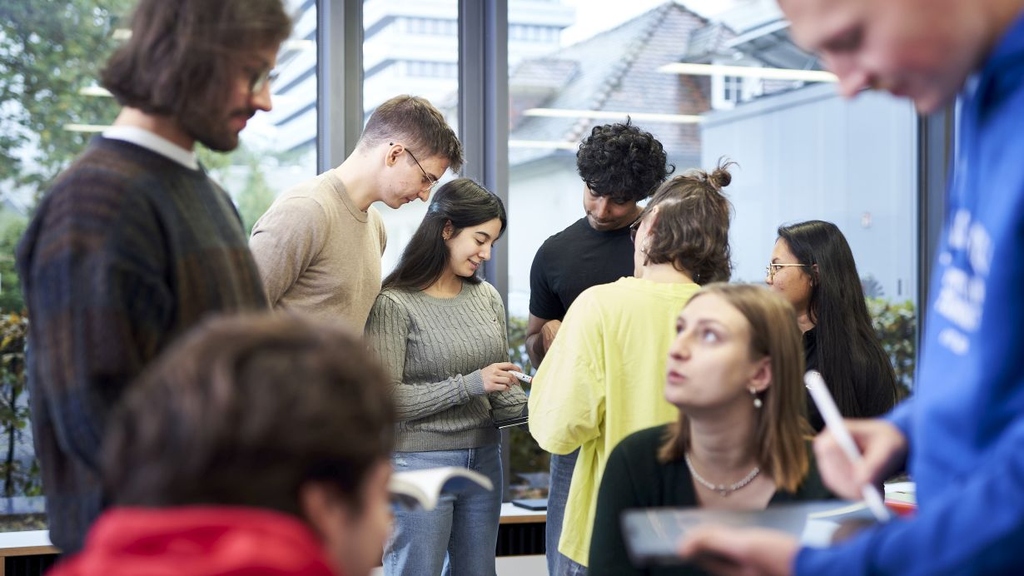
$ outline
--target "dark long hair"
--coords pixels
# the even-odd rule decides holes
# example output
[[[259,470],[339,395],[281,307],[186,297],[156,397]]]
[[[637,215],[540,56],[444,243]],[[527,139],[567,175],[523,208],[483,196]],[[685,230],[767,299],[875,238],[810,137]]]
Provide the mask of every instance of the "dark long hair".
[[[872,326],[855,261],[848,243],[839,228],[830,222],[813,220],[779,227],[778,234],[798,261],[806,266],[802,270],[811,277],[812,287],[808,310],[810,320],[814,323],[818,367],[841,413],[848,417],[864,417],[880,415],[892,408],[898,395],[894,369]],[[881,388],[887,391],[886,397],[874,397],[863,392]]]
[[[384,279],[383,287],[417,291],[425,289],[441,277],[450,259],[450,253],[442,235],[446,224],[450,222],[453,228],[452,237],[457,236],[464,228],[481,224],[498,217],[501,223],[500,236],[505,231],[507,220],[505,209],[500,199],[482,186],[468,178],[457,178],[442,185],[435,194],[423,220],[407,245],[396,268]],[[464,279],[474,285],[482,280],[475,275]]]

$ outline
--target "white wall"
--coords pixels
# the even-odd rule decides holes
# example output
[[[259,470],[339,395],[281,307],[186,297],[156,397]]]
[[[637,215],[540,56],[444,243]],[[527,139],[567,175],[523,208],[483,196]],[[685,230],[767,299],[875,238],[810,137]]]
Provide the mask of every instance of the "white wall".
[[[861,277],[871,275],[881,282],[886,297],[895,300],[915,299],[917,287],[916,116],[910,105],[881,94],[866,93],[848,102],[836,96],[834,84],[814,86],[739,106],[735,110],[710,114],[702,127],[702,165],[711,167],[720,156],[727,156],[741,164],[726,192],[736,208],[730,237],[735,266],[734,279],[761,282],[779,225],[814,218],[834,222],[849,240]]]
[[[584,216],[583,199],[583,183],[576,171],[574,152],[537,166],[523,168],[511,167],[507,210],[509,215],[509,228],[503,241],[508,242],[509,315],[527,317],[528,309],[530,267],[537,250],[546,239]]]

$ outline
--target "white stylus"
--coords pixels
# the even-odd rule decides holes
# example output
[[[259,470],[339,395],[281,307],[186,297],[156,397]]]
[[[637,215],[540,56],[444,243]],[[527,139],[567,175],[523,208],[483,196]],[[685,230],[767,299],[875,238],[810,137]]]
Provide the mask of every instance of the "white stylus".
[[[532,376],[530,376],[521,372],[515,371],[510,371],[510,374],[519,379],[519,380],[528,384],[532,383]]]
[[[804,379],[807,388],[824,421],[825,425],[831,432],[839,445],[854,464],[858,463],[862,460],[862,456],[847,428],[840,413],[819,372],[812,370],[806,373]],[[869,509],[878,521],[885,522],[890,520],[891,516],[877,487],[866,483],[862,488],[862,494],[865,502]]]

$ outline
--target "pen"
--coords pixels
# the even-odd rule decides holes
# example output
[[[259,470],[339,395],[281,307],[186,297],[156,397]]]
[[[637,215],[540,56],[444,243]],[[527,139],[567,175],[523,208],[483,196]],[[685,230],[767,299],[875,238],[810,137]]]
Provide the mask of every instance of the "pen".
[[[844,424],[843,419],[819,372],[812,370],[806,373],[804,378],[806,386],[825,423],[849,459],[855,464],[861,461],[862,457],[852,437]],[[878,521],[885,522],[890,520],[891,516],[877,487],[866,483],[862,488],[862,495],[869,509]]]
[[[512,375],[521,381],[528,384],[532,383],[532,376],[530,376],[521,372],[515,371],[510,371],[511,376]]]

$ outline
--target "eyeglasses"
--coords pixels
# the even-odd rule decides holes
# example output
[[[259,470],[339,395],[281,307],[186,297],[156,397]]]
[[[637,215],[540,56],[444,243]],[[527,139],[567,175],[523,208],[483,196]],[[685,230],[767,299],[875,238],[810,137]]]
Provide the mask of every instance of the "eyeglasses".
[[[766,274],[769,280],[774,280],[774,276],[778,273],[781,268],[788,267],[806,267],[806,265],[797,263],[769,263],[766,267]]]
[[[408,153],[421,172],[428,184],[425,188],[433,192],[440,183],[438,179],[427,173],[411,151],[403,146],[404,151]],[[393,146],[393,142],[388,145]]]
[[[249,88],[250,95],[253,96],[262,93],[265,88],[273,83],[278,78],[278,72],[266,66],[259,69],[245,69],[250,73]]]
[[[642,216],[640,216],[629,226],[629,230],[630,238],[631,242],[635,244],[636,237],[640,226],[642,222]]]

